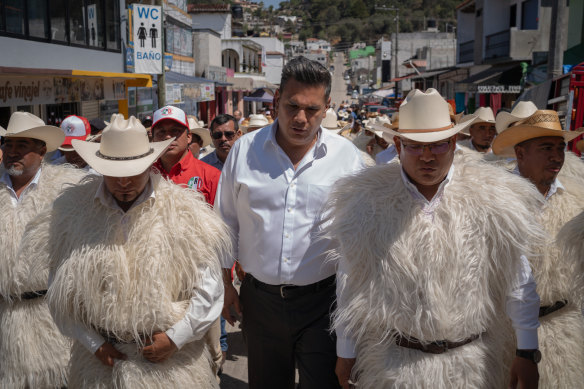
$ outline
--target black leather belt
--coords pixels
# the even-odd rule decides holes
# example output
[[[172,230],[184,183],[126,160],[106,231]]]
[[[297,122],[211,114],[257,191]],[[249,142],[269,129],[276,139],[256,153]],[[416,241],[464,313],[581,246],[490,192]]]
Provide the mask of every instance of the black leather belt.
[[[556,301],[553,305],[547,306],[541,306],[539,310],[539,317],[542,317],[550,314],[566,306],[568,302],[567,300],[563,300],[559,301]]]
[[[421,351],[426,353],[439,354],[446,352],[450,349],[453,349],[467,344],[479,338],[479,335],[473,335],[468,338],[462,341],[456,342],[446,341],[448,340],[440,341],[436,341],[428,343],[423,343],[419,340],[413,337],[399,336],[396,339],[396,344],[402,347],[409,348]]]
[[[246,275],[257,288],[272,294],[280,295],[284,299],[294,298],[309,294],[314,293],[329,287],[335,285],[336,281],[336,276],[334,275],[313,284],[299,286],[297,285],[289,285],[285,284],[277,285],[272,285],[261,282],[248,273]]]
[[[112,333],[100,328],[96,329],[96,330],[104,339],[107,343],[114,344],[127,344],[136,343],[134,339],[127,340],[123,340],[119,338],[119,337]]]
[[[48,290],[38,290],[40,291],[36,291],[26,292],[21,294],[20,297],[21,300],[30,300],[42,297],[46,295],[47,291]]]

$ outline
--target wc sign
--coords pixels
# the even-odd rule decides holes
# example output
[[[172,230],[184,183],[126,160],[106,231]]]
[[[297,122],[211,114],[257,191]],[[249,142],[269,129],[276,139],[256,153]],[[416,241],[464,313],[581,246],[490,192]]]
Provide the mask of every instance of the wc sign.
[[[134,55],[134,68],[135,73],[153,74],[162,74],[162,69],[163,57],[161,48],[162,44],[162,12],[160,6],[155,6],[136,4],[132,4],[131,7],[132,39]]]

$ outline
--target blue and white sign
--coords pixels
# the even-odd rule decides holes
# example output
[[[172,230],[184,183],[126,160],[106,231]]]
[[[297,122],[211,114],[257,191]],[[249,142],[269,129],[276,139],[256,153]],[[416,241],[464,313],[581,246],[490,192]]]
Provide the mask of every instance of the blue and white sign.
[[[163,61],[162,48],[162,11],[160,6],[155,6],[136,4],[132,4],[132,36],[134,56],[134,63],[135,73],[152,74],[161,74]]]

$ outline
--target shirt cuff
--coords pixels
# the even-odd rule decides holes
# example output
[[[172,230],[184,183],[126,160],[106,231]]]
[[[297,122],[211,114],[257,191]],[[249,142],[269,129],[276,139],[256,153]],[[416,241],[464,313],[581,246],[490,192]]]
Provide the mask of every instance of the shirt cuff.
[[[87,349],[93,354],[104,344],[106,343],[105,339],[99,334],[93,330],[89,330],[79,335],[78,341]]]
[[[538,338],[537,329],[515,329],[516,336],[517,340],[517,349],[525,349],[529,350],[532,349],[538,349]]]
[[[356,358],[355,343],[352,339],[347,338],[337,337],[337,356],[343,358]]]
[[[190,324],[185,318],[181,320],[165,332],[167,336],[171,339],[179,350],[186,344],[193,340],[192,328]]]

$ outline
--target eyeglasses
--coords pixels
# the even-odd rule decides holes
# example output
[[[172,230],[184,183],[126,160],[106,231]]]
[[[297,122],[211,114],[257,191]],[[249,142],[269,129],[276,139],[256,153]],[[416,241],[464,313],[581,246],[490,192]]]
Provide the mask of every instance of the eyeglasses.
[[[155,129],[153,132],[153,139],[164,140],[168,135],[172,138],[177,138],[181,136],[186,130],[186,128],[172,128],[167,130],[161,129]]]
[[[232,140],[235,136],[236,133],[232,131],[219,132],[213,131],[211,135],[213,139],[218,140],[222,138],[224,135],[227,140]]]
[[[426,147],[430,150],[431,153],[436,155],[438,154],[442,154],[446,153],[449,149],[451,141],[436,143],[426,144],[412,144],[402,143],[404,150],[410,154],[419,156],[423,154]]]

